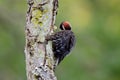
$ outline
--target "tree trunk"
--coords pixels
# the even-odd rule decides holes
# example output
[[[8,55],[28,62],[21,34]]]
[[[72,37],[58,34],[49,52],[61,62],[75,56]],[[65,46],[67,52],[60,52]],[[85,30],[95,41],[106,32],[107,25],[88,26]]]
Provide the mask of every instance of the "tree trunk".
[[[25,54],[26,60],[26,64],[27,80],[57,80],[57,79],[54,73],[54,65],[55,63],[53,55],[51,42],[47,42],[46,43],[45,38],[47,35],[51,35],[52,32],[53,34],[55,19],[58,6],[58,0],[28,0],[28,9],[26,19],[26,25],[25,29],[26,39]]]

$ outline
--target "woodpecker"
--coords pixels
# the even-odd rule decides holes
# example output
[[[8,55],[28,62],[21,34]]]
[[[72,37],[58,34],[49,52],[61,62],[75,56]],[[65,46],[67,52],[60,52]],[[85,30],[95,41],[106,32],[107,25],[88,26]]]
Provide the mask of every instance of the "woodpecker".
[[[74,47],[75,43],[75,38],[74,34],[71,30],[71,26],[69,22],[67,21],[63,21],[60,25],[60,27],[61,31],[54,33],[56,34],[51,35],[46,38],[47,41],[52,41],[52,47],[55,59],[57,60],[57,64],[58,64],[63,60],[65,56],[69,54],[72,48]]]

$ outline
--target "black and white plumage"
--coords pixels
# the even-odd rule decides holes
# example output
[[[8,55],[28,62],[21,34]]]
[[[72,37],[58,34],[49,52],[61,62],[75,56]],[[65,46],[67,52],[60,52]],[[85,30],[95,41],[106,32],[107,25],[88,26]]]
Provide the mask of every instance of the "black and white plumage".
[[[52,45],[54,56],[58,61],[58,64],[63,60],[66,55],[70,53],[71,50],[75,44],[75,38],[74,34],[71,30],[71,26],[70,26],[69,22],[65,21],[61,23],[60,27],[61,31],[57,32],[54,34],[48,37],[46,40],[51,41],[52,41]]]

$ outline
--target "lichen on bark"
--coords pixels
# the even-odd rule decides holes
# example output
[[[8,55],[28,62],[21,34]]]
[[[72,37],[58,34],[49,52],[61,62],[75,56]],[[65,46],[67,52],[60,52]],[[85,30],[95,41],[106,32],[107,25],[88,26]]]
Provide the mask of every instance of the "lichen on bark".
[[[58,4],[58,0],[28,0],[28,9],[26,19],[26,25],[25,29],[26,39],[25,52],[26,60],[26,64],[27,80],[57,80],[57,79],[54,73],[54,65],[55,63],[52,50],[51,42],[47,42],[46,44],[45,38],[46,36],[51,34],[53,32],[55,20]]]

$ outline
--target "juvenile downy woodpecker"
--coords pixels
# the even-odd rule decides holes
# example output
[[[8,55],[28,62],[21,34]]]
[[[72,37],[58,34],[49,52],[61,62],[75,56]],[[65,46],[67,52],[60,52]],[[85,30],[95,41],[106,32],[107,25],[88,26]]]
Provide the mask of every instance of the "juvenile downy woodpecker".
[[[67,21],[65,21],[61,23],[60,26],[61,31],[54,33],[56,34],[51,35],[45,39],[48,41],[52,41],[52,45],[54,56],[57,61],[57,65],[58,64],[63,60],[65,56],[69,54],[72,48],[74,47],[75,43],[75,38],[74,34],[71,30],[71,26],[69,22]]]

